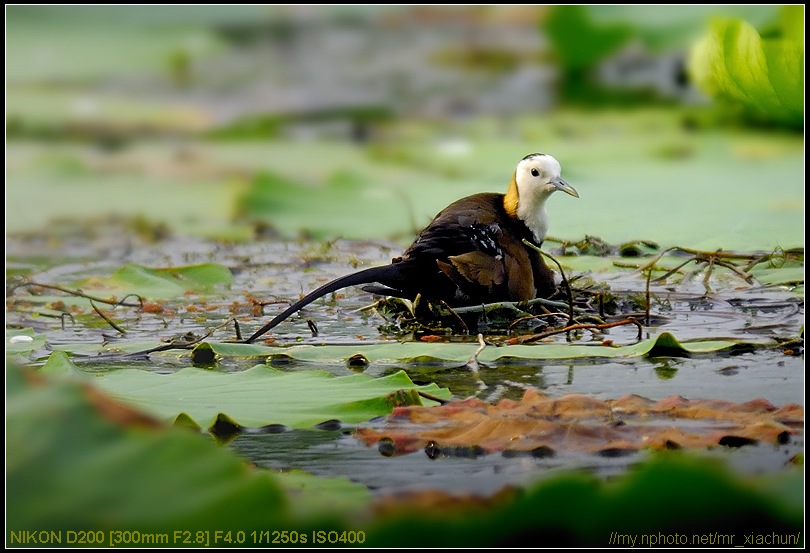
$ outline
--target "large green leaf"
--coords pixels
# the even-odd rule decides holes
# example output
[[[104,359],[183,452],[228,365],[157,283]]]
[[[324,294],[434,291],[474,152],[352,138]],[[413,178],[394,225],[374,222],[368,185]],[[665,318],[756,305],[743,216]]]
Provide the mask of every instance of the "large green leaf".
[[[185,429],[173,428],[147,431],[123,428],[101,417],[88,402],[86,392],[74,384],[33,385],[26,381],[21,369],[11,366],[7,372],[6,447],[8,530],[154,530],[266,527],[285,517],[287,502],[279,486],[267,473],[251,470],[221,447]],[[103,544],[110,545],[108,536]]]
[[[399,186],[377,187],[358,170],[338,167],[332,172],[313,181],[303,181],[299,178],[293,179],[269,172],[263,172],[256,175],[244,195],[237,197],[235,201],[238,220],[261,221],[277,226],[287,232],[291,214],[299,227],[294,229],[318,236],[329,236],[324,231],[325,227],[341,228],[345,234],[353,236],[375,236],[381,228],[385,228],[384,236],[391,236],[408,230],[409,214],[402,211],[401,201],[403,194]],[[431,182],[424,182],[428,188],[419,190],[411,189],[409,194],[424,195],[441,184],[435,177],[429,178]],[[335,207],[344,205],[348,198],[354,198],[353,205],[360,199],[363,205],[361,217],[355,209]],[[306,221],[295,215],[307,213]],[[360,160],[361,170],[364,162]],[[416,178],[425,179],[424,175]]]
[[[717,19],[712,22],[709,35],[697,44],[692,50],[689,63],[690,72],[696,83],[707,93],[720,101],[742,106],[760,119],[782,123],[799,128],[804,123],[804,49],[803,32],[799,34],[795,22],[791,23],[788,32],[777,38],[763,38],[751,24],[739,19]],[[786,20],[804,21],[803,6],[792,7],[793,15]]]
[[[422,401],[417,392],[425,392],[434,397],[449,399],[450,392],[435,385],[416,386],[403,371],[377,379],[361,374],[337,378],[323,371],[283,372],[263,365],[238,373],[218,373],[190,367],[169,375],[163,375],[135,369],[123,369],[102,374],[93,379],[94,384],[119,399],[159,418],[210,428],[223,419],[244,427],[260,427],[273,424],[280,424],[295,428],[304,428],[335,419],[345,423],[358,423],[389,413],[395,405],[433,403],[428,400]],[[63,352],[55,352],[41,369],[41,373],[53,375],[82,374]]]
[[[773,267],[769,268],[754,269],[750,272],[761,285],[788,284],[804,283],[805,274],[804,267]]]

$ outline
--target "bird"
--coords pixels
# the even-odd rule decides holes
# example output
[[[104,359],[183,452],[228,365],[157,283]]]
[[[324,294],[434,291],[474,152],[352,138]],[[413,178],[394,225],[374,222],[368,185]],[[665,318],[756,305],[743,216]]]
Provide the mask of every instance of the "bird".
[[[518,302],[551,296],[555,289],[554,273],[545,263],[539,251],[527,245],[524,240],[539,248],[545,239],[548,230],[547,201],[554,192],[561,191],[578,199],[579,193],[561,177],[561,165],[552,155],[533,152],[518,162],[505,193],[481,192],[456,200],[438,213],[400,257],[394,257],[390,264],[367,268],[333,280],[316,289],[294,303],[244,341],[251,343],[295,313],[319,298],[346,287],[365,285],[364,290],[378,294],[414,300],[418,294],[430,301],[442,301],[452,307],[507,301]]]

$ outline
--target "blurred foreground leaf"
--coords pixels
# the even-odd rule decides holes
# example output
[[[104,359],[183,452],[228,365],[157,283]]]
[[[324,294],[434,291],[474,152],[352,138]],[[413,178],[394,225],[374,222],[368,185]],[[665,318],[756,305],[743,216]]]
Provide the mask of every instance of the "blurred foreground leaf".
[[[430,536],[431,547],[549,547],[714,546],[777,545],[803,546],[803,475],[798,469],[779,476],[782,485],[793,486],[794,498],[789,502],[775,499],[752,482],[738,480],[726,471],[722,465],[667,452],[638,467],[625,476],[605,484],[586,474],[569,474],[552,478],[524,491],[514,491],[488,501],[473,497],[449,497],[445,494],[426,492],[398,498],[383,504],[388,516],[368,531],[370,546],[411,543],[415,537]]]
[[[225,528],[267,528],[284,518],[287,506],[280,487],[268,474],[253,470],[210,441],[185,429],[171,428],[152,430],[124,428],[102,417],[88,401],[87,389],[71,384],[50,382],[32,385],[20,369],[11,366],[7,372],[7,529],[12,530],[105,530],[109,529],[158,530]]]

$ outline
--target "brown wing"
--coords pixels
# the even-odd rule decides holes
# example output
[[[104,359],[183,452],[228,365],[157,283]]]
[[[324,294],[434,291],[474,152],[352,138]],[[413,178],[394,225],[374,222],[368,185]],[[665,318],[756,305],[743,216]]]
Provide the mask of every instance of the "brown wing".
[[[449,257],[447,262],[437,260],[438,267],[463,291],[474,290],[480,287],[485,288],[488,294],[493,294],[496,288],[504,283],[506,271],[501,256],[493,256],[481,251],[474,251],[465,254]]]
[[[522,242],[522,238],[530,238],[531,234],[524,224],[505,213],[503,194],[482,193],[455,202],[439,213],[395,263],[399,268],[396,277],[382,283],[401,292],[404,297],[412,297],[418,293],[456,305],[509,301],[524,301],[553,291],[553,275],[537,253],[528,249]]]
[[[508,292],[509,299],[512,301],[526,301],[535,298],[535,281],[528,253],[522,243],[519,247],[509,248],[504,253],[504,261],[507,280]]]

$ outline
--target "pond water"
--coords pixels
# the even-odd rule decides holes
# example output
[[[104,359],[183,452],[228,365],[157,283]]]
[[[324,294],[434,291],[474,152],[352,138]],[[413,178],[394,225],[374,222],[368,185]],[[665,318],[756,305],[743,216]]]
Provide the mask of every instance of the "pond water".
[[[251,313],[249,296],[265,302],[293,299],[331,279],[367,265],[384,263],[401,251],[398,245],[372,242],[338,241],[324,245],[308,242],[266,240],[247,245],[232,245],[202,240],[169,240],[154,245],[132,244],[111,234],[98,236],[90,249],[86,237],[63,238],[57,247],[35,237],[10,237],[7,241],[7,263],[11,272],[24,273],[35,282],[64,285],[92,276],[107,276],[127,262],[159,267],[215,262],[230,267],[235,282],[226,290],[200,298],[191,296],[167,300],[171,311],[151,315],[124,308],[115,309],[116,321],[127,330],[123,338],[107,325],[36,316],[36,308],[25,307],[26,289],[17,287],[7,298],[7,326],[30,326],[46,335],[51,346],[69,345],[75,360],[86,371],[106,371],[129,366],[168,374],[191,364],[187,357],[154,354],[147,361],[94,362],[102,342],[170,339],[190,332],[198,336],[236,316],[246,336],[287,304],[268,303],[259,317]],[[553,397],[584,393],[600,399],[613,399],[634,393],[656,401],[673,395],[693,399],[712,398],[740,403],[761,397],[776,406],[804,403],[804,359],[801,341],[785,347],[742,347],[708,354],[613,359],[517,360],[482,365],[478,373],[447,363],[372,364],[358,369],[339,363],[322,365],[292,361],[272,364],[285,371],[321,369],[339,376],[359,372],[378,377],[403,369],[416,384],[434,382],[449,389],[456,400],[473,396],[489,401],[520,398],[527,388],[536,388]],[[377,494],[416,489],[438,488],[453,492],[491,493],[505,485],[525,483],[570,469],[588,469],[609,477],[646,458],[644,451],[616,457],[562,451],[552,457],[459,454],[430,457],[424,451],[389,457],[353,438],[350,424],[333,429],[296,430],[272,433],[249,429],[228,442],[228,446],[255,464],[279,470],[301,469],[320,476],[341,476],[363,484]],[[731,337],[749,344],[797,339],[804,324],[803,297],[782,286],[751,286],[731,275],[717,275],[709,292],[700,277],[652,286],[652,325],[643,327],[643,338],[669,331],[681,340]],[[380,332],[390,323],[371,308],[376,298],[355,288],[318,301],[262,338],[274,338],[273,345],[302,344],[365,344],[410,338]],[[762,444],[710,450],[702,454],[727,458],[739,470],[750,473],[779,471],[804,447],[802,433],[783,445]],[[645,293],[645,279],[627,270],[587,273],[592,281],[607,283],[613,293],[625,298]],[[621,346],[637,342],[637,327],[630,325],[576,337],[576,342],[598,344],[607,339]],[[240,371],[256,364],[255,360],[224,359],[211,370]],[[212,340],[233,339],[232,325],[212,334]],[[549,342],[566,343],[564,334],[548,338]],[[319,333],[314,336],[306,320],[316,323]],[[188,305],[206,306],[190,313]],[[569,278],[582,274],[570,270]]]

